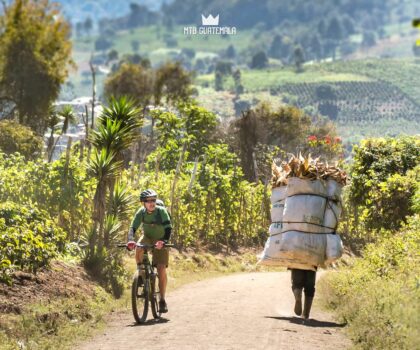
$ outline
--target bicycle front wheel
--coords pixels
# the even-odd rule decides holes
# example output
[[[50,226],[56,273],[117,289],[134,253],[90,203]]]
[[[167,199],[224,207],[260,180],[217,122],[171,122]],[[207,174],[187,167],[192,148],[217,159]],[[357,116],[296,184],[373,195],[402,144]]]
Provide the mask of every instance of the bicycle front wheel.
[[[149,300],[149,292],[150,288],[148,279],[144,279],[139,273],[137,270],[133,278],[132,287],[132,293],[131,297],[132,301],[132,310],[134,318],[137,323],[144,323],[147,317]]]

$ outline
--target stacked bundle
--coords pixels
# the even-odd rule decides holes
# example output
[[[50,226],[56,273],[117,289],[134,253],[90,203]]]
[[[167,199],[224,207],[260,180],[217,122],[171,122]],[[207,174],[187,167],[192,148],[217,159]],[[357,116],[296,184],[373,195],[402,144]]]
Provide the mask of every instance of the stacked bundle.
[[[300,157],[292,157],[289,162],[283,162],[280,169],[273,164],[273,176],[272,183],[273,187],[271,199],[272,205],[272,223],[269,230],[270,236],[267,241],[260,263],[267,265],[275,265],[308,270],[314,270],[318,267],[331,263],[340,257],[342,253],[342,244],[339,236],[335,233],[342,208],[340,199],[342,188],[346,181],[346,176],[344,172],[335,166],[329,166],[316,159]]]

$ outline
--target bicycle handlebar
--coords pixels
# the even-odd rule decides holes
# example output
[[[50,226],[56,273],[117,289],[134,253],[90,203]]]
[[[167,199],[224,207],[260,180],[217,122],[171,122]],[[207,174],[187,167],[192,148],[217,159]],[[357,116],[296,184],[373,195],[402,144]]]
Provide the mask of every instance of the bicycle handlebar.
[[[155,248],[156,246],[154,245],[138,243],[136,243],[136,245],[138,248],[151,249]],[[116,245],[118,246],[116,247],[125,248],[127,247],[127,243],[120,243]],[[174,247],[174,244],[164,244],[163,248],[164,247],[168,247],[169,248]]]

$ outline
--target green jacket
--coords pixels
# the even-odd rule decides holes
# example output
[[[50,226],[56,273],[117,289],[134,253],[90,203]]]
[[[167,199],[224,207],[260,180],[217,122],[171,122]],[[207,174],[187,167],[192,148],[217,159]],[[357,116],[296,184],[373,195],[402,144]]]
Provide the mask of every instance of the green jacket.
[[[168,212],[165,207],[156,206],[155,210],[149,214],[144,207],[140,208],[136,213],[132,221],[131,226],[134,232],[142,225],[145,236],[150,239],[157,240],[164,238],[166,228],[172,228],[171,223],[170,217]]]

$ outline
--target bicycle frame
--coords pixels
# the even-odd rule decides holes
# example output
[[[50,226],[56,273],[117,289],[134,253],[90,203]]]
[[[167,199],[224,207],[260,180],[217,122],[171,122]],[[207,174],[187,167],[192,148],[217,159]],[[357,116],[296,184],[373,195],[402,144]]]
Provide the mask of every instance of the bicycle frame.
[[[161,314],[158,308],[158,296],[159,292],[156,291],[156,277],[158,277],[157,268],[150,262],[149,251],[155,249],[155,245],[149,245],[138,243],[135,246],[144,250],[143,261],[137,265],[137,269],[132,281],[132,307],[133,315],[137,323],[145,323],[148,313],[149,301],[154,319],[159,319]],[[165,244],[165,247],[173,247],[173,245]],[[119,247],[127,246],[124,244],[118,244]],[[141,294],[138,293],[140,289]]]

